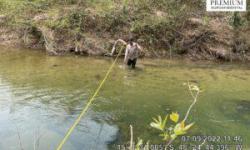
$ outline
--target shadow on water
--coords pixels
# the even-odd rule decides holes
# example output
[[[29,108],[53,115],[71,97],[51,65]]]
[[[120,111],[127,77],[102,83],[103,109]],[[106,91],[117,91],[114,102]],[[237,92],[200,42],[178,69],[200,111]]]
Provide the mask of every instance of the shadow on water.
[[[241,100],[237,105],[237,110],[244,113],[249,114],[250,114],[250,100]]]
[[[236,100],[232,101],[228,101],[221,104],[221,106],[220,110],[226,117],[232,119],[230,120],[241,121],[243,123],[250,125],[250,100]]]

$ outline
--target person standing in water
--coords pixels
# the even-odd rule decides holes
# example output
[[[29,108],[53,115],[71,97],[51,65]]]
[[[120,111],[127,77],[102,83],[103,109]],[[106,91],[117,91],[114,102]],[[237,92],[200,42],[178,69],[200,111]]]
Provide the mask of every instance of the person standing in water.
[[[136,42],[135,43],[133,38],[130,38],[128,43],[127,43],[123,40],[120,39],[116,41],[113,47],[111,54],[111,56],[113,56],[115,52],[115,47],[118,41],[119,42],[120,42],[124,44],[125,46],[126,44],[126,48],[124,60],[124,64],[128,64],[126,65],[129,66],[133,68],[135,68],[137,60],[140,54],[141,51],[142,53],[142,47],[138,44]]]

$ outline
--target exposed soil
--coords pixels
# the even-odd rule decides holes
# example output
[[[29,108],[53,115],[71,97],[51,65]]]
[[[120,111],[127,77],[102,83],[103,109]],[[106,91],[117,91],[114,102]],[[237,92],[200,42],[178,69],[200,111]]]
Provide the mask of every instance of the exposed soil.
[[[200,18],[196,17],[188,19],[178,31],[174,31],[176,35],[172,42],[171,40],[162,43],[160,50],[158,47],[147,47],[147,43],[143,42],[143,39],[138,38],[138,41],[144,48],[146,52],[145,57],[169,57],[170,54],[174,56],[180,55],[195,60],[199,59],[212,60],[222,60],[229,61],[231,60],[250,61],[250,44],[249,40],[250,30],[246,28],[237,31],[223,21],[227,18],[215,18],[206,22]],[[105,32],[95,32],[90,30],[82,35],[77,36],[67,30],[54,30],[40,24],[38,24],[49,17],[45,14],[41,14],[34,17],[33,19],[38,25],[30,29],[20,28],[11,29],[7,26],[0,26],[0,44],[3,45],[15,47],[25,47],[35,49],[45,49],[50,55],[62,55],[66,53],[74,53],[77,55],[103,55],[111,50],[112,45],[116,39],[121,38],[127,40],[129,34],[124,31],[115,35]],[[179,49],[177,53],[171,53],[173,43]],[[0,23],[5,21],[5,17],[4,16],[0,16]],[[155,14],[159,16],[163,15],[160,11]]]

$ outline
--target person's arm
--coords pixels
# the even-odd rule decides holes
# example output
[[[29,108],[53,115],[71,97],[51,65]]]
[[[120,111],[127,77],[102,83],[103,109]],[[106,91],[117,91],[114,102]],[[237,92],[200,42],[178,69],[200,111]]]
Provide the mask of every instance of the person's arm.
[[[119,39],[115,42],[120,42],[125,45],[127,45],[127,44],[124,40],[120,39]]]
[[[110,56],[113,56],[115,52],[116,48],[115,50],[116,46],[116,43],[115,43],[112,48],[112,50],[110,54],[112,55]]]
[[[136,44],[137,48],[141,51],[139,52],[143,52],[143,48],[137,43]]]
[[[127,45],[127,44],[124,40],[120,39],[118,39],[115,43],[113,47],[111,52],[111,56],[113,56],[115,52],[116,49],[115,49],[118,42],[120,42],[125,45]]]
[[[144,56],[145,54],[145,52],[143,48],[142,48],[137,42],[136,45],[139,50],[139,56]]]
[[[125,53],[124,62],[126,64],[128,60],[128,57],[129,45],[127,45]]]

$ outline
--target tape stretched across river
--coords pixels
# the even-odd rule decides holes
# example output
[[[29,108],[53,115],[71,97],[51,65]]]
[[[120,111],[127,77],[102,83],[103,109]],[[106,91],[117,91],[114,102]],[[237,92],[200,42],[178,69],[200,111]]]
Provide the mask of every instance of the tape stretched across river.
[[[120,56],[122,49],[123,48],[121,48],[118,53],[118,54],[115,59],[114,61],[109,68],[103,79],[100,83],[98,87],[95,91],[95,92],[92,97],[91,96],[88,102],[85,107],[84,106],[80,114],[77,118],[73,124],[66,133],[64,137],[59,144],[56,149],[57,150],[61,150],[63,146],[66,142],[75,128],[79,123],[81,119],[86,113],[98,94],[104,84],[108,78],[108,77],[113,69],[117,61],[119,56]]]

